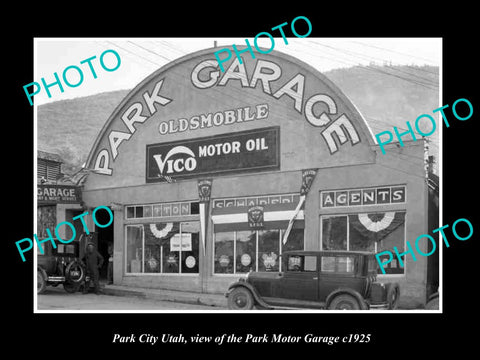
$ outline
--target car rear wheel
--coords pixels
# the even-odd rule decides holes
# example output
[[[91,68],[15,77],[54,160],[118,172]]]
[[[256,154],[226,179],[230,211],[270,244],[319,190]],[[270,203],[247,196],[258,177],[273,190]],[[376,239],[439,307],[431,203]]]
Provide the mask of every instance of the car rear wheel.
[[[234,310],[248,310],[252,309],[254,305],[254,301],[252,293],[247,289],[243,287],[237,287],[229,294],[228,299],[228,308]]]
[[[70,293],[74,293],[78,291],[80,287],[80,285],[81,284],[77,283],[67,281],[63,283],[63,286],[66,292]]]
[[[330,303],[328,307],[329,310],[360,310],[360,305],[356,298],[351,295],[347,294],[342,294],[335,296]]]
[[[41,268],[37,268],[37,294],[41,294],[45,291],[46,287],[46,278],[44,273]]]
[[[388,309],[393,310],[397,308],[400,294],[398,285],[394,285],[389,288],[387,293],[387,297]]]

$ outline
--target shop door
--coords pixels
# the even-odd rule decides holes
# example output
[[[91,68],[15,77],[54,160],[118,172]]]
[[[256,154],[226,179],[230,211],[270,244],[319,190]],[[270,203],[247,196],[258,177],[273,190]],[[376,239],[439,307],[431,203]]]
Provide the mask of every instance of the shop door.
[[[105,227],[102,227],[95,225],[95,232],[97,236],[97,249],[99,253],[103,256],[104,260],[103,265],[100,270],[100,280],[107,280],[108,269],[109,259],[112,254],[113,257],[114,229],[114,221],[110,225]],[[96,222],[102,225],[108,224],[111,218],[107,210],[103,209],[99,209],[95,214]],[[113,210],[111,210],[111,211],[113,215]]]

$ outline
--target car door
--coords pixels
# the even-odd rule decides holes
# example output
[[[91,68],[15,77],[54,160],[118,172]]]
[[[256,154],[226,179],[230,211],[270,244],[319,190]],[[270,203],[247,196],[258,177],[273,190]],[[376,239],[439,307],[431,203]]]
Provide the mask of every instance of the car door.
[[[318,301],[318,260],[316,255],[290,255],[285,262],[285,271],[279,276],[281,276],[276,283],[274,290],[274,295],[276,298],[288,300],[313,301]]]
[[[347,288],[359,291],[358,286],[360,284],[359,279],[355,275],[355,257],[343,254],[336,255],[332,254],[320,256],[320,266],[319,295],[319,300],[324,301],[329,294],[340,288]]]

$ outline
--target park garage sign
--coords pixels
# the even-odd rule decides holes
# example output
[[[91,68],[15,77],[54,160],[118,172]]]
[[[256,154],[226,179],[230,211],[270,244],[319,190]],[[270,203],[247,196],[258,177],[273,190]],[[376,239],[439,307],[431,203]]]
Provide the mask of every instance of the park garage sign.
[[[87,163],[97,174],[112,175],[114,163],[126,143],[154,117],[157,122],[154,126],[160,143],[163,136],[170,137],[176,133],[184,133],[193,138],[196,132],[204,128],[217,127],[225,128],[225,132],[231,132],[232,124],[246,127],[253,122],[264,122],[272,119],[268,104],[262,103],[256,104],[247,102],[242,108],[219,108],[209,113],[198,111],[196,115],[178,113],[178,118],[172,119],[172,115],[167,115],[169,108],[181,109],[189,104],[179,104],[185,97],[177,98],[187,91],[198,94],[216,89],[221,96],[231,90],[238,97],[238,86],[249,96],[249,88],[261,91],[271,99],[270,104],[278,100],[290,107],[293,114],[297,114],[311,127],[319,130],[319,141],[323,141],[330,156],[336,153],[345,145],[355,146],[361,142],[360,134],[357,127],[358,119],[352,119],[354,109],[345,104],[346,98],[323,79],[317,79],[323,83],[320,88],[310,85],[318,83],[314,75],[311,79],[300,65],[292,69],[280,55],[264,55],[251,59],[245,58],[241,62],[238,57],[226,64],[224,73],[220,69],[219,62],[213,59],[213,50],[202,52],[203,59],[194,62],[192,55],[187,55],[185,60],[180,59],[155,73],[147,80],[139,92],[134,92],[112,116],[102,131],[93,148]],[[169,69],[186,64],[187,88],[177,89],[178,80],[175,71],[169,72]],[[212,98],[211,104],[216,103],[217,98],[205,95],[207,99]],[[250,97],[245,95],[246,102]],[[210,54],[212,58],[204,58]]]
[[[280,166],[279,151],[279,127],[271,127],[258,129],[228,134],[175,142],[147,145],[146,150],[147,157],[146,182],[170,182],[176,179],[192,178],[202,175],[221,174],[252,171],[277,170]]]

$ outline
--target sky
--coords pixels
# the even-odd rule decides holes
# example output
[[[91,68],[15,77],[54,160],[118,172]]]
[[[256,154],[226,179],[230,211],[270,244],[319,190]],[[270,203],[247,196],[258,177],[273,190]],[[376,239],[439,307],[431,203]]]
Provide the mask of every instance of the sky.
[[[83,80],[78,87],[68,87],[63,83],[64,93],[56,86],[50,87],[50,99],[43,87],[38,95],[34,96],[35,105],[39,105],[51,102],[96,94],[109,91],[132,89],[144,79],[165,64],[192,52],[213,47],[216,40],[218,49],[231,44],[245,45],[245,38],[219,38],[36,38],[34,44],[34,81],[40,84],[43,77],[47,85],[55,81],[54,75],[55,71],[61,80],[64,69],[71,65],[78,66],[83,72]],[[442,52],[442,38],[287,38],[288,45],[281,38],[275,38],[275,50],[297,57],[322,72],[334,69],[374,63],[380,65],[386,63],[394,65],[426,65],[441,66]],[[99,62],[100,54],[109,49],[115,50],[120,55],[121,63],[117,70],[109,72],[102,69]],[[69,69],[67,79],[73,84],[78,83],[80,79],[76,69]],[[104,59],[105,65],[112,68],[117,64],[113,53],[106,53]],[[81,61],[96,56],[91,62],[98,77],[94,79],[87,63],[81,64]],[[267,48],[271,47],[270,39],[261,37],[257,45]],[[249,42],[253,45],[253,38],[249,38]],[[28,90],[33,92],[33,86]]]

